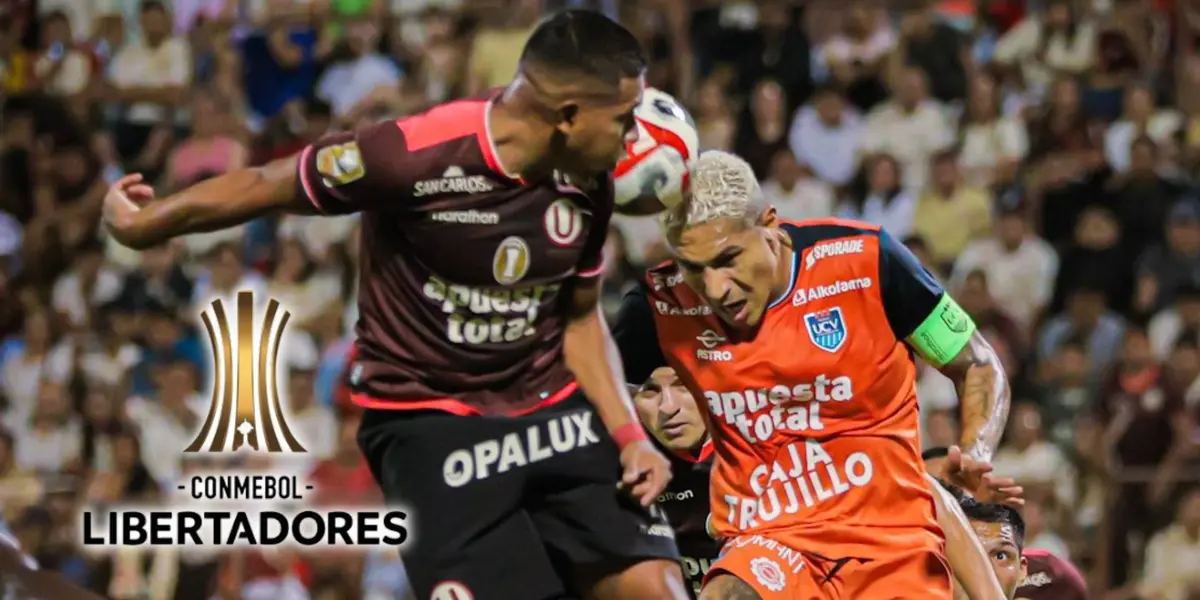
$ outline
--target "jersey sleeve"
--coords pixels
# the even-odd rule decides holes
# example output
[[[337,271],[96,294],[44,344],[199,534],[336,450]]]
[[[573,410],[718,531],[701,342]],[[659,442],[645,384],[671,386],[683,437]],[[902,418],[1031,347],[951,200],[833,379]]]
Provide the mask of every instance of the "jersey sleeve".
[[[896,338],[904,341],[925,361],[936,367],[944,366],[962,350],[976,330],[976,326],[971,318],[950,296],[938,281],[909,250],[885,231],[880,231],[880,283],[885,312]]]
[[[614,208],[611,191],[611,185],[608,191],[609,196],[605,201],[597,203],[592,212],[592,223],[589,229],[580,260],[576,268],[576,276],[582,278],[594,278],[600,276],[604,273],[606,260],[605,251],[608,234]]]
[[[408,167],[412,157],[407,150],[403,131],[389,119],[354,131],[330,135],[306,147],[301,153],[299,163],[299,193],[309,200],[321,214],[338,215],[404,205],[402,197],[411,193],[412,183]]]
[[[644,283],[640,283],[624,296],[612,331],[614,340],[618,348],[627,382],[634,385],[641,385],[648,379],[654,370],[667,364],[658,341],[655,320]]]

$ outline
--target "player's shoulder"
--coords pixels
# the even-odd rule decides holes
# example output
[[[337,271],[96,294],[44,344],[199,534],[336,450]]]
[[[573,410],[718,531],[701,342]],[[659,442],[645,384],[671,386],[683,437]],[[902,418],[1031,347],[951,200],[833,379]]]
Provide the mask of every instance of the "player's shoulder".
[[[1028,573],[1026,577],[1021,583],[1021,588],[1025,588],[1029,591],[1044,589],[1048,591],[1053,590],[1059,590],[1065,593],[1069,590],[1079,597],[1085,597],[1087,587],[1085,579],[1075,566],[1069,561],[1046,551],[1038,550],[1027,550],[1023,553],[1028,563]],[[1061,596],[1065,598],[1076,596]]]

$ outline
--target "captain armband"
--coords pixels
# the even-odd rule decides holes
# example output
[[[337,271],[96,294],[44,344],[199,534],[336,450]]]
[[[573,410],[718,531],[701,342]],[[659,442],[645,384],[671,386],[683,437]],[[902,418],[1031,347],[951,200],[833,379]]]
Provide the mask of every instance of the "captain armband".
[[[943,293],[936,307],[912,333],[907,339],[910,346],[916,350],[923,360],[935,367],[939,368],[952,361],[966,345],[977,328],[970,316],[948,294]]]

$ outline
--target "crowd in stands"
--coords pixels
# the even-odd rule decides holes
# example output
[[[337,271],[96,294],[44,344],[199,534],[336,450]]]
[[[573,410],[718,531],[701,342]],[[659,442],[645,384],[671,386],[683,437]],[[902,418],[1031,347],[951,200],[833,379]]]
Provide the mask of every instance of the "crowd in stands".
[[[320,503],[373,502],[375,487],[353,440],[358,418],[342,379],[355,321],[357,219],[282,216],[136,253],[104,238],[98,223],[107,184],[125,173],[142,172],[161,195],[223,173],[289,155],[325,133],[401,116],[508,83],[524,40],[542,14],[561,7],[591,7],[620,18],[641,38],[652,61],[648,82],[679,97],[693,113],[704,149],[729,149],[748,159],[763,182],[763,193],[784,218],[845,217],[877,223],[904,242],[941,278],[1003,356],[1015,392],[1010,425],[994,466],[1025,486],[1029,545],[1072,559],[1088,572],[1095,598],[1200,599],[1200,152],[1200,3],[1195,0],[736,0],[11,0],[0,4],[0,471],[0,508],[17,536],[42,564],[113,599],[402,599],[404,575],[393,553],[209,552],[189,548],[87,553],[79,547],[74,515],[82,506],[161,501],[194,463],[177,452],[207,413],[209,360],[196,315],[210,302],[244,289],[278,299],[293,313],[283,371],[293,427],[309,451],[298,468],[311,472]],[[667,256],[652,218],[619,218],[611,230],[604,306],[613,311],[644,267]],[[925,446],[950,445],[958,438],[956,390],[937,371],[923,366],[918,384]]]

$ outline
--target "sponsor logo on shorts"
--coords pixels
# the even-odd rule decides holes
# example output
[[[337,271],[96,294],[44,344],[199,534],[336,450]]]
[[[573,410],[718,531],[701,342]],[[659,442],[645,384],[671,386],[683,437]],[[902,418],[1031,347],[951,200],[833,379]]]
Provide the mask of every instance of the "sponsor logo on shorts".
[[[816,263],[826,258],[841,256],[852,254],[861,254],[864,250],[864,240],[861,238],[845,239],[821,243],[814,246],[808,253],[805,259],[805,270],[810,270],[814,267]]]
[[[599,442],[600,438],[594,431],[594,412],[585,411],[563,415],[549,421],[529,426],[522,432],[511,432],[500,438],[482,441],[470,447],[454,450],[445,458],[443,470],[445,483],[452,487],[461,487],[471,482],[485,479]]]
[[[870,289],[873,285],[873,279],[864,277],[855,279],[840,280],[828,285],[820,285],[807,288],[801,288],[794,293],[792,300],[794,306],[803,306],[812,301],[830,298],[849,292]]]
[[[479,225],[495,225],[499,223],[500,219],[498,213],[487,211],[473,210],[449,211],[438,211],[430,213],[430,220],[441,223],[454,224]]]
[[[430,600],[474,600],[474,596],[470,589],[460,582],[456,581],[443,581],[434,586],[430,596]]]
[[[418,197],[445,194],[476,194],[488,192],[495,188],[495,184],[485,176],[479,175],[466,175],[462,168],[458,166],[450,166],[443,174],[441,178],[419,181],[414,185],[413,196]]]
[[[727,339],[714,331],[706,328],[696,339],[704,347],[696,350],[696,357],[701,360],[717,362],[727,362],[733,359],[732,354],[729,350],[719,350],[715,348],[720,345],[726,343]]]
[[[667,490],[657,498],[657,502],[661,503],[673,501],[683,501],[693,499],[695,495],[693,491],[689,489],[690,490],[676,491]]]
[[[841,307],[834,307],[827,309],[805,314],[804,320],[809,337],[814,345],[824,351],[835,353],[840,350],[846,340],[847,332],[843,313]]]
[[[710,558],[682,557],[680,559],[681,568],[685,579],[691,583],[694,591],[698,596],[701,589],[701,584],[704,577],[711,569],[714,560]]]
[[[776,561],[766,557],[756,557],[750,561],[750,568],[758,583],[773,592],[780,592],[785,588],[786,582],[786,577],[783,571]]]

